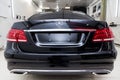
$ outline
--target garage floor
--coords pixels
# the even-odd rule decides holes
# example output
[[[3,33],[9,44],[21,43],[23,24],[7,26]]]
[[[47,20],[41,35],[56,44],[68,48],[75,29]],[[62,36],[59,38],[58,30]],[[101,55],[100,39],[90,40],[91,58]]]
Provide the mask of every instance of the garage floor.
[[[87,75],[73,76],[47,76],[33,75],[21,75],[9,73],[9,71],[7,69],[6,62],[4,58],[3,53],[5,51],[0,51],[0,80],[120,80],[120,74],[119,76],[120,72],[120,54],[119,54],[118,54],[117,59],[115,63],[115,67],[112,73],[108,75]],[[116,47],[118,51],[118,53],[120,52],[120,47],[118,46],[116,46]]]

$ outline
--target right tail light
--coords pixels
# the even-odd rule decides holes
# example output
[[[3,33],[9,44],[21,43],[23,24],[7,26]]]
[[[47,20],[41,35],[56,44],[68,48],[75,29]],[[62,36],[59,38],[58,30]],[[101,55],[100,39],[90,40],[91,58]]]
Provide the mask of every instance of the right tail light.
[[[110,41],[114,40],[114,36],[111,29],[109,28],[102,28],[104,29],[100,29],[96,30],[96,31],[93,38],[93,42],[101,42]]]

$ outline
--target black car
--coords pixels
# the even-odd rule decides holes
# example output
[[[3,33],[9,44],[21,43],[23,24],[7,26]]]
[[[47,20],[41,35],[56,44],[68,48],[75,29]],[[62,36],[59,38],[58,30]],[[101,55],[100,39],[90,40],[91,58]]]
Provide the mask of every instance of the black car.
[[[117,52],[114,45],[114,38],[113,34],[111,30],[108,26],[106,22],[101,21],[97,21],[85,14],[85,13],[73,11],[63,10],[64,11],[46,13],[42,13],[36,14],[31,17],[26,21],[18,22],[14,23],[11,29],[8,34],[7,39],[7,46],[5,52],[5,57],[7,61],[8,65],[8,69],[13,73],[23,74],[28,73],[50,74],[79,74],[83,73],[102,74],[106,74],[110,73],[113,69],[114,62],[116,58]]]

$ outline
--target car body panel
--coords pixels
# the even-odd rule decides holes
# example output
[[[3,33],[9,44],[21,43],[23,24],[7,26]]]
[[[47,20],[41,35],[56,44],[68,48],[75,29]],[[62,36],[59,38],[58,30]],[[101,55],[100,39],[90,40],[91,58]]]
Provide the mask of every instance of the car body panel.
[[[61,11],[59,12],[43,14],[38,14],[33,16],[26,21],[21,22],[17,22],[13,24],[12,29],[23,30],[28,41],[24,42],[19,42],[9,41],[7,42],[7,46],[5,52],[5,57],[7,60],[8,64],[8,68],[11,72],[16,73],[39,73],[43,74],[46,73],[50,74],[52,73],[56,73],[60,74],[65,72],[66,74],[71,73],[100,73],[107,73],[111,72],[113,68],[113,64],[116,58],[117,54],[117,52],[114,45],[114,40],[108,41],[94,42],[93,39],[94,33],[95,35],[96,30],[100,29],[109,28],[106,22],[100,21],[96,21],[87,15],[86,14],[68,11]]]

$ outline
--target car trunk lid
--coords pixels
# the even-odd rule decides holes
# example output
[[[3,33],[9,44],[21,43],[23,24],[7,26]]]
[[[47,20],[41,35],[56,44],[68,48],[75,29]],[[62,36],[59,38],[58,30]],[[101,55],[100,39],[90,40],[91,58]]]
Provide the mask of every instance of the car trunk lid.
[[[28,28],[30,29],[24,30],[26,34],[28,39],[29,39],[27,43],[19,43],[19,47],[22,51],[29,52],[53,52],[57,53],[62,52],[85,52],[87,49],[88,53],[90,51],[99,51],[99,50],[101,47],[102,43],[93,43],[92,41],[93,35],[97,28],[100,28],[95,26],[97,26],[98,22],[94,21],[84,20],[64,20],[66,19],[54,20],[53,18],[53,20],[33,21],[32,26]]]

